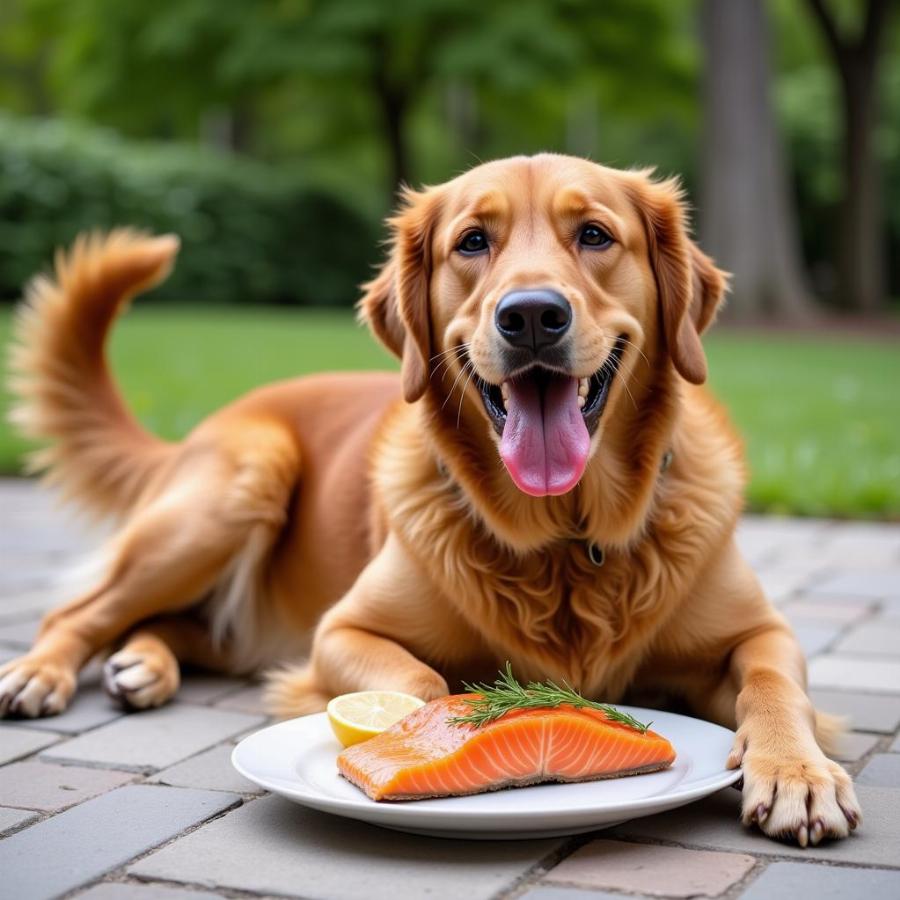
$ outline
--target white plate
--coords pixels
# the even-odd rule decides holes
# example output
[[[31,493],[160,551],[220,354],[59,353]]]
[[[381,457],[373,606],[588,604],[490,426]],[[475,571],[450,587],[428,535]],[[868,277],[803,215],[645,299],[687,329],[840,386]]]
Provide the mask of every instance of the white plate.
[[[273,725],[243,739],[233,751],[232,762],[238,772],[260,786],[304,806],[398,830],[436,836],[472,839],[509,839],[559,836],[589,831],[675,808],[703,797],[737,781],[741,771],[723,768],[735,734],[714,724],[676,714],[630,707],[619,707],[642,721],[653,721],[653,729],[670,740],[678,753],[672,768],[655,773],[592,782],[561,784],[551,783],[468,796],[389,803],[376,803],[338,774],[335,760],[341,749],[323,712]]]

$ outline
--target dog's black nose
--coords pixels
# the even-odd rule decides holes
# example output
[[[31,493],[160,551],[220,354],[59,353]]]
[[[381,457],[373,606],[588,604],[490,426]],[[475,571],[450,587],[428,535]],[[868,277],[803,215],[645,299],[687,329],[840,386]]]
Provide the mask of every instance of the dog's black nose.
[[[571,323],[571,306],[559,292],[549,289],[516,290],[505,295],[498,304],[495,315],[495,323],[498,330],[511,345],[536,350],[557,343],[567,331]]]

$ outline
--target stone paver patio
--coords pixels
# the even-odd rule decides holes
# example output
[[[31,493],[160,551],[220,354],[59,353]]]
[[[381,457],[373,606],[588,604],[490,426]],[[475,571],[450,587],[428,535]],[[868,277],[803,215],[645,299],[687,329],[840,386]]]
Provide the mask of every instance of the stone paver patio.
[[[740,529],[740,541],[771,595],[792,622],[809,655],[812,693],[822,708],[852,717],[853,729],[841,755],[856,778],[865,818],[861,831],[845,842],[801,850],[743,830],[736,821],[740,794],[730,789],[686,808],[573,839],[512,842],[465,842],[412,837],[310,811],[259,791],[233,771],[227,758],[235,741],[264,722],[258,687],[244,680],[207,675],[187,676],[177,702],[151,713],[123,714],[101,694],[96,669],[88,669],[73,707],[54,719],[0,723],[0,896],[23,900],[69,895],[92,900],[181,900],[218,897],[380,898],[578,900],[619,897],[712,897],[774,900],[807,896],[877,900],[900,896],[900,525],[747,518]],[[26,649],[42,612],[62,598],[58,574],[97,541],[88,530],[55,507],[51,496],[29,482],[0,480],[0,662]]]

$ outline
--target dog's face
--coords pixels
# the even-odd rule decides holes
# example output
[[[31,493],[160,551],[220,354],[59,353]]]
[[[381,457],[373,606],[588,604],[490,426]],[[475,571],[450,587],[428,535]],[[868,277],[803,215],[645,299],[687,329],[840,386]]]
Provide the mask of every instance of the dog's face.
[[[402,358],[405,398],[413,402],[428,390],[461,391],[460,401],[477,408],[515,485],[532,496],[564,494],[577,483],[627,390],[627,379],[639,365],[670,365],[692,383],[705,379],[705,362],[698,335],[712,318],[724,286],[723,277],[687,238],[679,190],[671,183],[654,183],[643,173],[614,171],[580,159],[546,155],[487,163],[438,188],[407,196],[407,207],[391,221],[395,236],[393,255],[362,301],[362,311],[380,338]]]

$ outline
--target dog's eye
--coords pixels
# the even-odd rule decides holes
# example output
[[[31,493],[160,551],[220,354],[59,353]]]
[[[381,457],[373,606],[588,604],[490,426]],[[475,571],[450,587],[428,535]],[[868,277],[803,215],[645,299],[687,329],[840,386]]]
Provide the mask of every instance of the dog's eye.
[[[488,241],[484,232],[480,230],[475,229],[466,233],[458,244],[456,249],[461,253],[472,255],[482,253],[488,249]]]
[[[610,246],[613,242],[613,238],[604,229],[597,225],[592,223],[588,223],[582,227],[578,239],[580,245],[596,249],[602,249]]]

